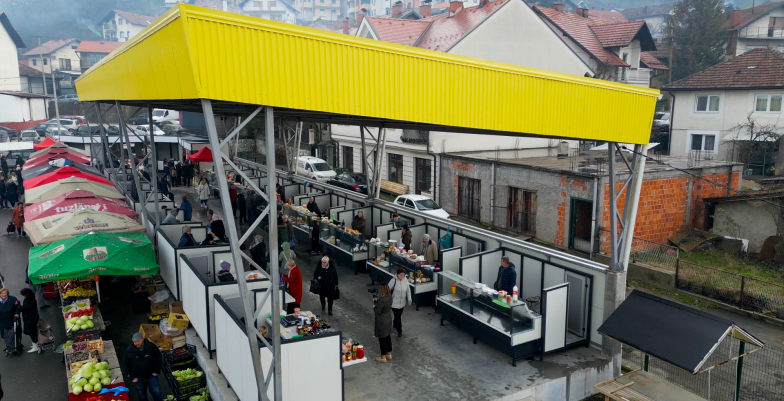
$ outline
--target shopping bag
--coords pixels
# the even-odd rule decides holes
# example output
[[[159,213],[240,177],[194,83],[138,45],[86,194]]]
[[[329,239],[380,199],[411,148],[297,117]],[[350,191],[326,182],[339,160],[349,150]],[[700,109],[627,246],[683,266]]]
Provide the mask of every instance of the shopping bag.
[[[339,287],[336,286],[335,288],[335,292],[333,298],[333,300],[338,300],[340,297]]]
[[[320,284],[317,279],[312,279],[309,291],[314,294],[319,294],[320,290]]]

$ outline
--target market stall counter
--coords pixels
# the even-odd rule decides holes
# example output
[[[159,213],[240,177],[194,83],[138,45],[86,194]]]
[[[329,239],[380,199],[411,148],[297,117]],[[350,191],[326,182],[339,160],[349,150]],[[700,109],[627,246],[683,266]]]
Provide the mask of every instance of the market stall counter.
[[[430,306],[435,305],[437,286],[437,276],[439,272],[435,271],[436,267],[426,265],[418,256],[404,255],[385,248],[383,243],[375,242],[370,244],[371,253],[379,255],[372,260],[367,260],[367,266],[371,273],[372,282],[386,283],[396,276],[398,267],[405,269],[406,278],[411,288],[412,300],[416,305],[416,311],[421,306]]]
[[[362,262],[368,259],[368,241],[366,241],[364,235],[348,228],[345,229],[338,225],[332,223],[326,224],[319,225],[321,230],[320,239],[325,254],[329,255],[341,264],[345,264],[349,266],[354,266],[355,275],[364,267],[364,263],[355,263]]]
[[[85,400],[91,396],[97,396],[104,385],[108,388],[119,386],[124,386],[123,377],[116,351],[112,341],[102,341],[102,349],[94,349],[78,350],[78,343],[74,343],[69,347],[65,348],[64,353],[66,364],[66,376],[68,381],[69,401],[78,400]],[[98,391],[88,392],[85,385],[90,383],[90,388],[94,388],[90,381],[94,378],[97,379],[99,384]],[[114,397],[115,400],[128,400],[128,392],[118,394],[126,396],[125,398]],[[85,384],[77,384],[83,378]],[[96,371],[101,378],[95,377]],[[86,377],[89,370],[90,378]],[[90,369],[86,368],[90,362]],[[76,389],[81,390],[75,394]],[[74,375],[76,377],[72,382]]]

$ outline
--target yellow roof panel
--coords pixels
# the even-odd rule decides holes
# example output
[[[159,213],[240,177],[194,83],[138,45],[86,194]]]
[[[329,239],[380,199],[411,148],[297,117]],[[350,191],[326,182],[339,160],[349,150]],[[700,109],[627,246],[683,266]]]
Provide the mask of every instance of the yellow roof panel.
[[[521,134],[642,144],[648,142],[658,91],[605,81],[504,64],[377,41],[197,7],[180,3],[127,43],[87,71],[75,84],[81,101],[154,101],[207,99],[429,125],[453,127],[455,131],[477,131],[502,134]]]

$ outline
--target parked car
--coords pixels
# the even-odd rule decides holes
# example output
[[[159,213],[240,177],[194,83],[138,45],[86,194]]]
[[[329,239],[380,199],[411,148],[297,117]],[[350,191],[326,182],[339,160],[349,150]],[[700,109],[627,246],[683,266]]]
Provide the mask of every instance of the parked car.
[[[134,128],[137,132],[137,134],[142,135],[149,135],[149,127],[146,125],[138,125]],[[166,135],[166,133],[158,127],[157,126],[153,126],[153,132],[155,136]]]
[[[297,174],[299,174],[322,182],[326,182],[334,178],[337,175],[330,165],[325,160],[310,156],[297,157]]]
[[[365,175],[360,173],[343,173],[338,175],[333,179],[327,182],[328,184],[340,187],[346,189],[358,192],[363,194],[367,194],[368,187],[367,186],[367,180]]]
[[[61,115],[61,118],[69,119],[74,120],[77,122],[77,125],[86,124],[87,122],[86,118],[83,116],[75,116],[71,115],[65,116],[66,115]]]
[[[656,112],[654,115],[653,127],[658,128],[659,132],[668,132],[670,127],[670,120],[671,116],[670,113],[664,112]]]
[[[58,129],[55,125],[54,127],[50,127],[46,129],[46,131],[45,136],[57,140],[61,136],[66,135],[64,136],[68,136],[72,135],[75,130],[71,131],[65,128],[60,128],[58,133]]]
[[[4,130],[0,130],[0,143],[4,143],[11,142],[11,138],[9,134],[5,131]]]
[[[27,130],[23,130],[19,135],[19,142],[32,142],[37,143],[41,141],[41,137],[36,130],[28,129]],[[56,124],[55,127],[56,129]]]
[[[45,123],[41,123],[35,126],[33,129],[35,131],[40,135],[45,135],[46,131],[46,130],[49,126],[49,123],[47,122],[43,122]]]
[[[175,110],[158,109],[154,109],[152,117],[154,122],[159,123],[164,121],[168,121],[179,122],[180,112]]]
[[[78,136],[92,136],[90,135],[100,136],[100,130],[98,124],[85,124],[80,126],[79,126],[73,135]]]
[[[19,132],[15,129],[9,128],[8,127],[0,126],[0,131],[5,132],[8,136],[10,141],[11,140],[16,139]]]
[[[79,103],[79,99],[77,94],[70,94],[66,95],[62,95],[58,96],[57,101],[59,103],[68,103],[77,104]]]
[[[409,194],[398,196],[394,201],[397,205],[416,210],[420,212],[444,219],[449,219],[449,214],[432,199],[426,196],[422,195]]]
[[[76,120],[71,119],[67,119],[61,118],[59,121],[60,122],[60,126],[70,132],[74,131],[78,128],[79,124]],[[56,119],[52,119],[47,122],[47,124],[52,124],[57,125],[58,120]]]
[[[158,127],[167,135],[179,135],[186,134],[190,133],[188,129],[182,126],[178,123],[173,121],[163,121],[158,123]]]
[[[149,124],[149,117],[147,113],[141,113],[137,115],[128,119],[128,123],[132,125],[136,125]]]

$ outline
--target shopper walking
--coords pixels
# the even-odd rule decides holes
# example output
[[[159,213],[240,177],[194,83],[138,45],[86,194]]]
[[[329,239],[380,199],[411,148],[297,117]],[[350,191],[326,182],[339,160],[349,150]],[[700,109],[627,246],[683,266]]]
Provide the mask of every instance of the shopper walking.
[[[494,289],[499,291],[503,290],[509,294],[513,294],[513,289],[517,281],[515,267],[513,263],[511,263],[508,256],[502,256],[499,268],[496,282],[494,284]]]
[[[158,347],[147,340],[143,337],[142,333],[138,332],[133,334],[132,339],[133,344],[126,349],[125,355],[123,363],[125,372],[128,376],[133,378],[132,381],[137,391],[139,401],[148,401],[147,394],[148,389],[152,397],[153,401],[163,401],[158,377],[162,366],[162,355]]]
[[[212,209],[207,209],[207,215],[209,222],[209,227],[211,232],[220,240],[225,242],[226,234],[225,227],[222,220],[216,215]]]
[[[288,303],[286,308],[287,314],[294,313],[294,309],[300,307],[302,296],[302,278],[301,271],[296,264],[296,260],[288,260],[286,263],[286,269],[283,273],[283,279],[286,283],[288,293],[294,298],[294,302]]]
[[[289,242],[290,237],[289,236],[289,232],[288,227],[282,215],[278,215],[277,222],[277,232],[278,236],[279,252],[283,251],[282,245],[285,243],[290,245]]]
[[[392,305],[393,301],[389,286],[382,283],[379,287],[379,294],[378,298],[374,299],[374,313],[375,317],[374,334],[379,340],[381,351],[381,356],[375,358],[377,362],[385,363],[392,358],[392,344],[391,340],[392,326],[392,314],[389,312],[393,311]]]
[[[4,288],[0,288],[0,333],[5,343],[5,349],[6,355],[11,355],[16,356],[17,352],[15,344],[14,319],[19,317],[20,309],[21,305],[15,297],[9,295],[8,289]]]
[[[39,319],[38,306],[37,302],[35,298],[35,293],[29,288],[24,288],[19,292],[23,298],[23,302],[19,310],[21,314],[23,325],[23,333],[31,338],[32,345],[28,353],[41,353],[42,351],[38,343],[38,323]]]
[[[328,305],[328,315],[332,316],[334,297],[338,290],[338,277],[336,269],[328,257],[324,256],[316,267],[314,273],[314,277],[320,284],[319,297],[323,312]]]
[[[18,187],[13,177],[6,182],[6,197],[3,199],[8,201],[9,206],[14,208],[19,199]]]
[[[22,160],[21,155],[17,155],[16,158],[16,166],[21,167],[23,167],[24,163],[25,163],[23,159]]]
[[[438,260],[438,249],[437,245],[431,238],[429,234],[424,234],[421,248],[420,253],[425,259],[428,265],[434,266],[436,261]]]
[[[210,195],[210,189],[208,184],[206,178],[202,178],[197,188],[197,196],[203,210],[208,210],[208,202]]]
[[[182,196],[182,201],[179,207],[179,209],[183,211],[183,218],[184,222],[190,222],[192,218],[192,211],[193,211],[191,203],[188,200],[186,196]]]
[[[12,214],[12,218],[11,220],[14,224],[17,236],[26,236],[26,234],[23,230],[23,225],[25,221],[24,212],[24,204],[21,202],[17,202]]]
[[[411,291],[408,280],[405,277],[406,269],[399,267],[394,278],[390,280],[388,285],[392,294],[392,311],[394,315],[394,320],[393,325],[398,334],[398,337],[402,336],[402,314],[406,305],[410,306],[412,303],[412,298]]]
[[[6,196],[6,184],[4,175],[0,174],[0,208],[9,208]]]
[[[230,181],[228,189],[230,202],[232,210],[232,219],[235,219],[237,215],[237,191],[233,184]]]

